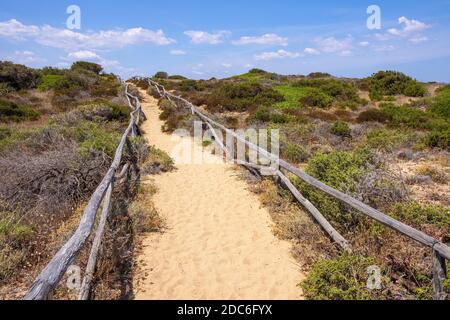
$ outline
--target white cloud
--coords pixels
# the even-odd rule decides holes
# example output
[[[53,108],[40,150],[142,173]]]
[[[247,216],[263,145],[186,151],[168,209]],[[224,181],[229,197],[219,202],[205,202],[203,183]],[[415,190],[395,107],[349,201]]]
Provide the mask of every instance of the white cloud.
[[[100,56],[96,53],[91,51],[86,50],[82,50],[82,51],[71,52],[64,58],[63,59],[67,61],[73,61],[71,62],[82,60],[95,62],[100,64],[104,67],[107,68],[116,67],[120,67],[120,63],[118,61],[114,60],[109,60],[104,58]]]
[[[380,52],[387,52],[395,50],[395,46],[391,45],[383,45],[379,46],[374,46],[374,50]]]
[[[184,34],[191,38],[191,42],[195,44],[217,44],[222,43],[224,38],[229,35],[230,35],[230,31],[220,31],[216,33],[210,33],[203,31],[196,31],[190,30],[192,31],[188,31],[184,32]]]
[[[297,52],[291,52],[284,50],[277,50],[279,51],[271,52],[264,52],[260,54],[257,54],[254,56],[256,60],[262,60],[266,61],[276,59],[292,58],[292,59],[300,57],[304,56],[302,55],[304,54]]]
[[[168,45],[176,41],[166,37],[162,30],[154,31],[142,28],[134,28],[123,30],[111,30],[87,33],[76,32],[66,29],[55,28],[48,25],[41,26],[25,25],[14,19],[4,22],[0,22],[0,37],[7,38],[14,40],[32,40],[42,45],[55,48],[63,49],[68,51],[81,50],[103,50],[121,48],[130,45],[149,43],[156,45]]]
[[[0,37],[6,37],[11,38],[15,40],[24,40],[28,37],[36,36],[40,33],[40,29],[36,26],[28,26],[24,25],[20,22],[15,19],[13,19],[4,22],[0,22]]]
[[[170,53],[171,55],[180,56],[185,55],[188,53],[182,50],[171,50]]]
[[[228,63],[224,63],[221,65],[225,68],[232,68],[233,65]]]
[[[13,55],[7,57],[7,60],[9,60],[22,64],[32,65],[46,62],[46,59],[37,56],[34,52],[27,50],[23,51],[15,51]]]
[[[368,47],[370,44],[370,42],[366,41],[361,41],[363,42],[359,42],[359,45],[362,47]]]
[[[288,38],[281,37],[276,34],[270,33],[272,34],[265,34],[261,36],[246,36],[242,37],[238,40],[231,42],[235,45],[247,45],[251,44],[266,45],[276,45],[287,46],[288,44]]]
[[[305,54],[315,55],[319,55],[320,53],[317,49],[311,48],[305,48],[304,51]]]
[[[335,37],[321,38],[317,38],[315,41],[319,47],[319,48],[322,52],[329,53],[341,52],[341,54],[348,51],[352,49],[353,38],[350,36],[348,36],[342,39],[336,39]]]
[[[398,19],[398,23],[403,27],[399,29],[393,28],[388,30],[388,33],[395,36],[407,37],[421,32],[429,28],[430,28],[430,26],[424,23],[417,20],[411,19],[411,20],[403,16]]]
[[[353,52],[350,50],[344,50],[338,54],[341,56],[346,57],[353,56]]]
[[[84,51],[79,51],[71,53],[68,56],[68,58],[77,60],[90,59],[99,59],[100,57],[94,52],[86,50],[82,50]]]
[[[418,36],[411,38],[408,40],[412,43],[416,44],[428,41],[428,37],[424,36]]]

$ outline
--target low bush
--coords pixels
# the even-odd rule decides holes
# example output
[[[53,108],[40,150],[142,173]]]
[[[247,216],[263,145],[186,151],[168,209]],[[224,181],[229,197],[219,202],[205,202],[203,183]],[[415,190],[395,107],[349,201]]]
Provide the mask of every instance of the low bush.
[[[71,67],[71,70],[74,71],[88,71],[98,75],[103,71],[103,67],[100,65],[95,63],[83,61],[78,61],[74,63],[73,63]]]
[[[381,71],[363,80],[363,86],[368,88],[371,96],[371,99],[377,101],[381,100],[383,96],[404,95],[414,97],[422,97],[426,94],[426,90],[423,85],[410,77],[400,72],[392,71]]]
[[[65,77],[62,75],[43,75],[41,78],[40,85],[39,83],[38,89],[42,91],[47,91],[55,88],[58,82],[62,80]]]
[[[441,117],[448,119],[450,118],[450,85],[448,85],[441,88],[436,91],[436,97],[431,100],[430,107],[430,111],[435,114]]]
[[[448,234],[450,231],[450,207],[446,207],[435,205],[424,205],[417,202],[408,202],[394,205],[390,213],[394,217],[400,220],[418,227],[422,227],[426,224],[444,228]]]
[[[289,143],[284,147],[282,147],[281,152],[283,158],[296,164],[299,163],[303,163],[308,160],[310,156],[308,152],[303,148],[297,144],[293,143]]]
[[[242,83],[226,83],[221,85],[206,96],[206,103],[210,111],[238,111],[242,112],[261,107],[268,107],[278,102],[283,100],[283,96],[272,89],[266,88],[260,84],[251,82],[244,82]]]
[[[428,147],[432,148],[436,148],[444,150],[449,150],[450,152],[450,129],[448,129],[443,131],[435,130],[434,130],[425,137],[425,143]]]
[[[299,99],[299,102],[303,105],[307,107],[327,108],[332,106],[333,101],[332,97],[327,94],[320,89],[314,88],[310,88],[309,92],[304,96]]]
[[[332,134],[343,137],[351,137],[351,130],[349,126],[346,122],[345,122],[340,121],[336,122],[332,125],[330,130]]]
[[[373,258],[366,258],[360,255],[346,254],[342,255],[332,259],[323,259],[313,265],[307,277],[300,285],[306,297],[311,300],[377,300],[385,298],[384,294],[378,290],[368,290],[367,285],[369,277],[368,268],[376,263]]]
[[[378,109],[369,109],[360,113],[357,119],[358,122],[372,122],[387,123],[391,121],[391,117],[389,115],[382,111]]]
[[[407,141],[409,137],[409,135],[403,131],[398,130],[394,129],[377,129],[370,132],[367,137],[367,142],[370,147],[380,150],[385,151],[391,151],[395,148],[399,146]]]
[[[10,121],[17,122],[29,120],[35,120],[39,118],[39,113],[30,107],[22,105],[19,105],[8,100],[0,99],[0,122],[8,122]]]
[[[36,88],[39,82],[40,76],[39,71],[26,67],[26,66],[4,61],[0,61],[0,83],[6,83],[8,87],[9,87],[15,90],[27,89]]]
[[[320,181],[345,193],[350,194],[356,194],[358,187],[358,183],[362,180],[369,170],[369,166],[374,160],[374,154],[367,149],[362,149],[351,152],[335,152],[328,154],[318,154],[309,160],[306,172]],[[344,227],[349,227],[356,224],[358,221],[357,217],[343,204],[320,191],[298,180],[294,182],[300,187],[304,194],[326,217]]]
[[[161,71],[157,72],[154,76],[154,78],[159,79],[164,79],[164,80],[169,78],[169,74],[166,72]]]

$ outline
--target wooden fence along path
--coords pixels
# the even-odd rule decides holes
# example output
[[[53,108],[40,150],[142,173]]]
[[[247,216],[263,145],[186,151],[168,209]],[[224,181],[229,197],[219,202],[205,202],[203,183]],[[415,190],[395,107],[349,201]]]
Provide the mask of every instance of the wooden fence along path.
[[[103,200],[103,207],[102,212],[91,250],[85,275],[80,292],[79,300],[88,300],[100,245],[109,212],[113,189],[114,181],[122,179],[127,179],[127,175],[130,164],[128,163],[124,165],[120,173],[118,174],[122,159],[125,147],[128,143],[130,136],[135,138],[138,134],[138,126],[145,117],[142,111],[139,99],[128,92],[129,87],[128,84],[124,84],[125,88],[125,92],[129,105],[132,110],[130,114],[130,123],[123,135],[116,151],[114,159],[107,173],[93,194],[87,206],[84,211],[79,227],[69,240],[59,251],[36,279],[24,299],[27,300],[46,300],[56,287],[91,235],[96,221],[97,213]]]
[[[431,249],[433,256],[433,278],[434,298],[437,300],[445,299],[446,295],[443,289],[443,282],[447,277],[446,261],[450,259],[450,247],[436,239],[389,216],[340,191],[328,186],[316,179],[310,176],[301,170],[258,146],[250,142],[243,136],[241,136],[213,120],[198,110],[193,104],[179,96],[176,96],[166,91],[164,87],[160,85],[151,79],[147,79],[150,85],[154,87],[160,95],[168,100],[176,107],[183,107],[188,109],[208,125],[218,145],[228,155],[228,150],[223,141],[220,140],[215,128],[224,132],[238,141],[245,144],[249,148],[257,152],[260,156],[278,164],[280,168],[275,173],[283,184],[288,188],[303,207],[308,210],[315,219],[328,234],[343,250],[351,251],[349,244],[331,225],[312,203],[302,196],[300,192],[282,171],[287,171],[299,178],[307,184],[324,192],[330,196],[348,205],[364,215],[406,236]],[[247,163],[242,163],[238,162],[238,164],[262,170],[270,170],[270,169]],[[146,80],[143,78],[135,78],[138,80]]]
[[[216,130],[220,130],[259,154],[260,156],[278,164],[280,168],[274,172],[281,182],[287,187],[302,206],[308,210],[315,219],[328,234],[343,250],[351,251],[349,244],[332,226],[313,204],[302,196],[301,192],[294,186],[284,172],[289,172],[302,180],[306,183],[345,203],[364,215],[430,248],[433,252],[433,284],[436,300],[442,300],[446,297],[442,285],[447,276],[446,261],[450,259],[450,247],[422,232],[392,218],[354,198],[326,185],[278,157],[250,142],[243,136],[239,135],[213,120],[201,112],[191,103],[183,98],[167,92],[164,87],[150,79],[136,77],[135,80],[146,81],[155,88],[161,97],[168,99],[176,108],[186,108],[203,121],[209,128],[217,144],[228,155],[229,149],[219,137]],[[113,162],[108,172],[94,193],[85,210],[78,229],[69,241],[64,245],[38,277],[24,298],[28,300],[45,300],[58,284],[91,235],[95,224],[97,213],[103,199],[103,207],[93,243],[79,298],[81,300],[89,299],[91,284],[95,269],[98,252],[101,245],[101,241],[109,210],[114,181],[118,179],[125,179],[130,164],[125,164],[120,174],[117,176],[123,152],[129,136],[137,136],[139,123],[145,116],[142,112],[139,99],[128,92],[128,84],[125,85],[126,94],[129,104],[132,109],[130,124],[125,132],[119,145]],[[237,164],[261,171],[274,170],[274,169],[245,162],[236,162]]]

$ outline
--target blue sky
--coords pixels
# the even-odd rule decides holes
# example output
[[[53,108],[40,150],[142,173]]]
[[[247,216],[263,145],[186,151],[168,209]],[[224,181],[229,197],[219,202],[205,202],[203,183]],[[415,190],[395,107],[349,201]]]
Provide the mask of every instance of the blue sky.
[[[138,0],[116,1],[15,0],[0,2],[0,58],[35,67],[50,65],[64,67],[76,60],[96,61],[104,64],[107,70],[127,77],[133,75],[150,75],[160,70],[196,78],[224,77],[244,72],[254,67],[285,74],[304,74],[317,71],[329,72],[338,76],[363,77],[382,69],[393,69],[405,72],[420,80],[450,82],[450,0],[406,1],[351,1],[243,0],[186,0],[148,1]],[[381,10],[381,30],[368,30],[366,22],[369,16],[366,11],[369,5],[378,5]],[[69,16],[66,11],[71,4],[81,8],[81,29],[68,30],[66,21]]]

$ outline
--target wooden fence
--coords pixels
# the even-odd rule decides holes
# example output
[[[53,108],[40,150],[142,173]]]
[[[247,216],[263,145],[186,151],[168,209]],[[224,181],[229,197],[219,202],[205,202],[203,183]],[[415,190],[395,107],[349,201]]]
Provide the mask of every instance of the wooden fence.
[[[90,291],[102,238],[110,209],[111,200],[113,192],[114,182],[121,179],[127,179],[128,171],[130,167],[129,163],[125,164],[119,174],[119,169],[122,163],[122,159],[125,148],[129,141],[129,137],[136,137],[139,131],[138,126],[145,117],[142,111],[140,102],[138,98],[129,93],[129,85],[124,83],[125,89],[125,94],[131,109],[129,125],[125,131],[116,150],[114,159],[108,171],[95,191],[85,209],[78,228],[69,240],[58,252],[35,280],[24,299],[27,300],[46,300],[58,284],[66,272],[68,268],[73,262],[92,234],[95,224],[100,206],[103,201],[102,211],[97,228],[90,253],[88,262],[81,288],[79,297],[80,301],[89,299]]]
[[[227,148],[215,130],[220,130],[224,132],[235,140],[245,144],[249,148],[256,152],[262,157],[279,164],[279,169],[275,173],[281,181],[292,193],[299,203],[307,209],[315,219],[334,241],[344,250],[350,251],[351,249],[348,243],[331,225],[313,204],[301,195],[300,191],[292,184],[290,180],[282,171],[286,171],[292,174],[311,186],[346,204],[366,216],[414,240],[423,245],[428,247],[432,250],[433,264],[433,278],[434,300],[443,300],[447,296],[443,289],[443,281],[447,278],[446,260],[450,260],[450,247],[436,239],[381,212],[352,197],[321,182],[294,166],[254,144],[248,141],[245,137],[238,134],[213,120],[201,112],[193,104],[179,96],[176,96],[166,91],[164,87],[151,79],[147,79],[151,87],[154,87],[161,97],[170,101],[174,106],[187,108],[195,115],[208,125],[216,142],[224,151],[227,155]],[[238,164],[258,169],[265,169],[260,166],[248,163],[238,163]],[[137,80],[145,81],[145,78],[136,77]]]

